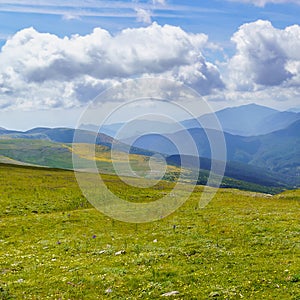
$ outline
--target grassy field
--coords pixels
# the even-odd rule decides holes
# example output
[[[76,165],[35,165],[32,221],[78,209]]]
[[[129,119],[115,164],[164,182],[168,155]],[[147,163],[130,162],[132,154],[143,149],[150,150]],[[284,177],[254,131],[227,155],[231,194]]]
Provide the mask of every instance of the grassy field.
[[[10,139],[0,138],[0,163],[16,164],[21,165],[44,166],[54,168],[69,169],[73,169],[72,153],[77,158],[76,168],[90,170],[93,166],[92,162],[94,161],[101,172],[109,174],[115,174],[115,167],[112,162],[110,147],[96,145],[95,150],[93,145],[85,144],[66,144],[58,143],[42,140],[18,139]],[[150,157],[145,155],[139,155],[131,153],[128,156],[123,152],[113,150],[113,161],[117,164],[119,169],[123,175],[128,175],[127,164],[129,159],[132,170],[141,176],[148,175]],[[240,176],[227,177],[223,178],[221,186],[266,193],[274,194],[283,190],[284,186],[278,186],[277,183],[273,186],[269,184],[258,184],[251,181],[234,179]],[[179,173],[183,173],[182,181],[189,182],[205,185],[209,176],[209,171],[205,170],[201,170],[199,174],[195,174],[192,170],[179,167],[175,165],[170,164],[166,166],[166,172],[163,178],[172,181],[177,180]],[[234,167],[235,174],[250,174],[254,171],[250,168],[245,169],[245,166]],[[152,160],[152,169],[156,170],[162,167],[161,161]],[[151,178],[160,177],[160,174],[150,173]],[[253,176],[258,178],[262,175],[256,172]]]
[[[115,170],[112,161],[110,148],[103,146],[96,146],[88,144],[68,144],[58,143],[42,140],[18,139],[1,139],[0,140],[0,163],[5,163],[29,165],[42,166],[65,169],[73,169],[72,154],[75,154],[78,168],[87,169],[91,168],[91,162],[95,161],[102,173],[114,174]],[[148,163],[149,159],[148,156],[133,154],[128,155],[122,152],[114,151],[113,160],[121,166],[126,163],[129,157],[130,163],[133,170],[139,173],[141,173],[149,171]],[[167,174],[173,174],[181,171],[178,167],[169,165],[171,166],[167,166]]]
[[[128,224],[112,220],[91,207],[82,194],[71,171],[3,165],[0,169],[0,299],[163,299],[162,294],[172,291],[179,291],[177,295],[168,298],[175,299],[300,299],[300,191],[288,191],[274,196],[229,189],[220,189],[211,203],[204,210],[197,207],[202,188],[198,186],[187,202],[173,214],[157,222],[144,224]],[[146,201],[156,199],[172,189],[172,183],[162,182],[151,189],[137,191],[127,187],[112,175],[105,175],[105,179],[114,192],[132,201]]]

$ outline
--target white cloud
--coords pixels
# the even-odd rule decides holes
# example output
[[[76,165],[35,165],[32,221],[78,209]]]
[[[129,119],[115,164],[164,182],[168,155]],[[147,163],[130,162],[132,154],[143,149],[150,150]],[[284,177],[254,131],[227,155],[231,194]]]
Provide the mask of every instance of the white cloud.
[[[233,35],[232,40],[236,45],[237,51],[235,55],[229,60],[227,67],[228,71],[227,75],[228,81],[228,86],[233,90],[241,90],[250,91],[264,89],[267,87],[280,86],[283,88],[294,86],[300,87],[300,26],[296,25],[288,27],[284,29],[275,29],[269,21],[259,20],[255,22],[242,25],[237,32]]]
[[[74,20],[80,20],[81,18],[77,15],[75,15],[67,13],[68,14],[63,15],[63,20],[69,21]]]
[[[166,0],[152,0],[152,3],[155,5],[166,5]]]
[[[143,23],[148,24],[152,23],[151,16],[151,12],[150,10],[146,10],[141,8],[136,8],[135,10],[137,14],[137,21]]]
[[[77,35],[61,38],[52,34],[38,32],[31,27],[20,31],[7,40],[0,53],[0,107],[5,108],[12,108],[16,107],[25,109],[38,108],[77,106],[91,99],[104,89],[119,81],[132,77],[143,76],[165,77],[178,80],[193,86],[200,92],[206,94],[215,89],[223,87],[217,67],[206,61],[202,54],[202,49],[209,45],[207,36],[203,34],[190,34],[177,27],[167,25],[163,26],[154,23],[147,27],[127,29],[114,36],[107,31],[97,27],[91,34],[83,36]]]
[[[164,0],[152,0],[141,2],[137,0],[130,1],[94,0],[85,1],[79,0],[68,0],[64,1],[54,0],[33,0],[29,1],[17,0],[1,0],[0,12],[25,13],[32,14],[30,13],[57,15],[64,16],[91,17],[111,17],[136,18],[136,14],[135,9],[138,8],[148,11],[154,11],[156,16],[165,17],[173,17],[182,18],[182,12],[191,12],[191,6],[187,4],[169,4]],[[195,13],[203,14],[207,15],[209,13],[213,14],[218,13],[223,13],[223,11],[215,8],[206,8],[193,6],[192,10]]]
[[[266,87],[268,88],[252,91],[246,91],[226,90],[225,93],[219,92],[203,97],[208,101],[215,107],[218,107],[218,109],[230,106],[237,106],[251,103],[255,103],[266,106],[273,107],[280,110],[286,110],[291,107],[295,107],[299,105],[300,93],[300,89],[293,87],[287,87],[283,88],[279,86]]]
[[[4,41],[8,39],[10,36],[11,35],[5,34],[4,34],[0,32],[0,40],[4,40]]]
[[[274,4],[285,4],[290,3],[299,4],[300,6],[300,0],[228,0],[232,2],[237,2],[253,4],[257,6],[262,7],[269,3]]]

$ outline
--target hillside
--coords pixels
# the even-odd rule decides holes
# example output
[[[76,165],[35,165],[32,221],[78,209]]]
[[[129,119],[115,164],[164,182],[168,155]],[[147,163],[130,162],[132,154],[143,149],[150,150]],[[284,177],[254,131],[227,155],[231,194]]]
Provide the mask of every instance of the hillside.
[[[300,119],[300,113],[290,112],[282,112],[266,107],[255,104],[242,105],[244,106],[226,108],[215,113],[215,114],[218,119],[223,130],[224,131],[233,135],[246,136],[256,136],[271,133],[271,132],[286,128],[294,122]],[[205,115],[201,116],[196,120],[192,119],[181,122],[187,129],[198,127],[200,122],[205,128],[214,128],[212,124],[210,113]]]
[[[162,294],[172,291],[179,291],[173,299],[298,299],[300,295],[300,280],[299,231],[300,191],[291,191],[271,197],[266,195],[221,188],[207,208],[200,210],[197,206],[203,188],[198,186],[184,206],[168,217],[156,222],[144,224],[127,224],[113,220],[92,208],[83,196],[76,183],[73,172],[57,170],[0,165],[0,212],[1,216],[0,229],[0,299],[103,299],[110,298],[119,299],[129,296],[138,299],[160,299]],[[121,190],[124,198],[134,201],[151,201],[172,190],[172,186],[166,182],[145,192],[128,189],[117,177],[105,175],[106,182],[115,193]]]
[[[65,145],[48,141],[42,140],[15,139],[0,139],[0,154],[3,158],[5,157],[19,162],[43,166],[61,168],[72,169],[72,158],[71,153]]]
[[[76,156],[77,165],[80,169],[89,170],[93,167],[92,163],[95,159],[98,169],[103,173],[115,173],[113,163],[112,165],[110,146],[97,145],[95,153],[96,157],[94,157],[94,148],[89,144],[73,144],[68,144],[48,141],[44,140],[18,139],[2,139],[0,141],[0,162],[15,164],[26,164],[38,166],[67,169],[73,169],[72,155]],[[131,166],[135,170],[148,170],[148,163],[149,158],[146,154],[151,152],[133,148],[132,154],[129,154]],[[114,150],[114,160],[120,164],[126,165],[125,153],[117,150]],[[175,167],[170,167],[170,173],[174,168]],[[124,150],[123,145],[120,149]],[[139,154],[135,154],[135,152],[139,152]]]
[[[230,178],[264,186],[272,187],[291,188],[300,186],[299,168],[300,164],[300,142],[299,129],[300,119],[285,128],[265,135],[246,137],[224,133],[226,143],[227,165],[225,175]],[[77,130],[77,142],[88,144],[96,143],[100,147],[99,154],[104,155],[105,159],[97,160],[97,165],[102,172],[115,173],[111,161],[107,161],[107,150],[114,146],[115,151],[124,152],[130,152],[135,165],[138,171],[146,167],[141,167],[149,157],[157,153],[162,153],[165,157],[178,155],[179,151],[175,146],[180,144],[180,151],[182,155],[191,156],[190,145],[186,141],[187,131],[196,142],[199,155],[202,159],[211,157],[211,149],[205,130],[198,128],[191,129],[163,135],[155,134],[148,134],[136,139],[132,147],[128,146],[132,139],[126,139],[121,142],[104,134],[85,130]],[[0,155],[3,156],[0,161],[22,163],[69,169],[73,169],[71,144],[73,141],[75,130],[68,128],[35,128],[25,132],[11,131],[1,128],[0,135]],[[79,167],[85,169],[92,168],[90,158],[80,157],[79,162]],[[171,164],[179,166],[177,157]],[[213,137],[216,132],[212,130],[207,130]],[[135,155],[142,155],[141,159]],[[202,166],[201,169],[208,170]],[[168,174],[166,178],[170,178]]]
[[[289,184],[299,186],[299,179],[300,155],[299,143],[300,145],[299,126],[300,121],[297,121],[286,128],[266,135],[250,137],[245,137],[224,133],[227,151],[227,161],[240,163],[240,173],[244,172],[246,165],[260,168],[260,173],[262,176],[270,172],[275,173]],[[183,145],[184,152],[180,154],[187,155],[192,155],[187,144],[185,148],[186,131],[180,131],[173,134],[168,134],[158,138],[156,135],[146,135],[136,140],[133,146],[148,149],[152,151],[165,153],[170,156],[179,154],[174,145]],[[192,128],[187,131],[195,142],[200,157],[211,158],[211,151],[209,142],[205,130],[198,128]],[[214,134],[214,130],[206,130],[212,137]]]
[[[115,174],[115,167],[112,162],[110,146],[96,146],[95,157],[93,145],[87,144],[76,144],[72,145],[40,140],[18,139],[0,139],[0,162],[12,164],[39,166],[67,169],[73,169],[72,154],[77,158],[76,168],[92,172],[93,166],[94,159],[100,173]],[[231,163],[227,165],[225,176],[222,183],[223,187],[235,187],[240,189],[264,192],[274,194],[289,186],[286,182],[274,174],[265,174],[260,169],[243,165],[237,165]],[[188,170],[196,168],[191,161],[191,165],[184,166],[181,172],[180,167],[182,166],[178,162],[178,158],[166,157],[167,167],[166,173],[163,178],[170,181],[176,181],[182,171],[184,181],[189,182],[194,182],[194,178],[198,176]],[[149,172],[149,162],[150,156],[131,153],[129,156],[131,169],[140,176],[148,176]],[[127,172],[127,154],[117,151],[113,151],[113,162],[118,165],[118,171],[123,170],[120,174],[128,176],[132,175],[129,170]],[[210,160],[202,158],[200,166],[202,170],[199,175],[199,180],[198,184],[206,184],[208,178],[210,167]],[[161,162],[157,160],[157,168],[161,168]],[[155,167],[152,160],[152,168],[156,168]],[[153,173],[151,176],[157,177]]]
[[[46,140],[54,142],[65,143],[72,143],[74,137],[75,129],[67,128],[46,128],[40,127],[42,128],[34,128],[30,130],[24,132],[20,131],[13,131],[4,129],[0,131],[0,136],[3,138],[21,139],[42,140]],[[79,137],[78,142],[85,143],[92,143],[96,142],[96,144],[110,146],[114,141],[114,139],[106,135],[101,133],[97,134],[95,132],[84,130],[77,130],[77,136]]]
[[[225,176],[221,185],[223,187],[235,187],[241,189],[256,191],[267,191],[270,193],[275,193],[279,191],[283,188],[290,188],[291,180],[285,180],[280,174],[273,172],[267,171],[261,168],[245,164],[231,161],[228,161],[226,164],[224,176]],[[209,171],[211,170],[211,160],[207,158],[200,158],[200,163],[197,167],[197,158],[189,156],[184,158],[184,163],[182,164],[182,155],[171,155],[166,158],[167,163],[171,165],[193,169],[199,169]],[[200,178],[199,180],[200,184],[206,184],[207,177],[205,174],[200,172]],[[216,166],[221,163],[217,161],[215,161]],[[232,180],[235,179],[235,182]],[[295,182],[292,183],[296,184]]]

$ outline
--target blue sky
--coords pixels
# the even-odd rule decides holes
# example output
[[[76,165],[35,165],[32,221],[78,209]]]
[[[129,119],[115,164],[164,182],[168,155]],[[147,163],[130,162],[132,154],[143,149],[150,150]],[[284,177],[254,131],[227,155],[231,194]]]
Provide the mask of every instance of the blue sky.
[[[18,0],[14,1],[0,1],[0,92],[0,126],[19,129],[25,129],[37,126],[73,126],[84,107],[96,94],[116,83],[133,77],[148,76],[159,76],[181,81],[201,93],[214,109],[254,102],[283,110],[299,106],[300,88],[300,44],[300,29],[299,24],[300,0],[273,0],[191,1],[161,0],[137,1],[109,1],[87,0],[64,1],[54,0],[29,1]],[[114,55],[122,47],[129,53],[136,52],[135,56],[129,57]],[[174,52],[172,59],[168,59],[166,51],[169,45]],[[146,45],[146,49],[154,48],[153,53],[138,49]],[[90,53],[106,53],[100,57]],[[156,56],[155,62],[150,60],[152,55]],[[104,61],[104,56],[109,58],[110,62]],[[131,29],[130,35],[125,29]],[[119,61],[111,62],[116,57]],[[101,32],[94,29],[101,28]]]
[[[166,1],[166,5],[154,4],[148,1],[96,1],[0,1],[0,12],[1,44],[5,43],[5,38],[24,28],[32,26],[40,32],[49,32],[61,36],[76,34],[88,34],[96,27],[104,28],[113,33],[129,27],[138,27],[147,25],[137,19],[136,8],[141,8],[149,11],[152,20],[162,24],[168,24],[181,27],[186,31],[197,33],[202,32],[208,34],[211,40],[221,42],[227,42],[240,25],[260,19],[270,20],[275,27],[280,28],[299,23],[300,5],[293,3],[274,4],[268,3],[262,7],[253,4],[218,0],[190,1]]]

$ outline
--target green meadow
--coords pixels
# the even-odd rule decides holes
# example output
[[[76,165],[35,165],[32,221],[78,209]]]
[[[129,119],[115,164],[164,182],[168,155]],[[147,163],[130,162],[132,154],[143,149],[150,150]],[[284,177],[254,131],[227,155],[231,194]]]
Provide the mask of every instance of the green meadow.
[[[213,200],[203,209],[197,207],[203,188],[198,185],[184,205],[171,215],[156,222],[141,224],[130,224],[114,220],[104,215],[92,207],[81,193],[72,171],[0,164],[0,299],[164,299],[163,294],[173,291],[179,292],[167,298],[176,299],[300,299],[300,190],[288,191],[273,196],[269,195],[232,189],[219,189]],[[102,176],[112,191],[127,200],[141,202],[152,201],[171,191],[174,183],[163,181],[151,188],[137,190],[123,183],[114,175],[107,174]]]

